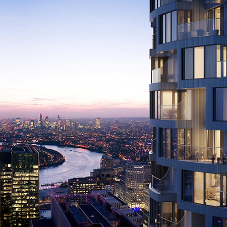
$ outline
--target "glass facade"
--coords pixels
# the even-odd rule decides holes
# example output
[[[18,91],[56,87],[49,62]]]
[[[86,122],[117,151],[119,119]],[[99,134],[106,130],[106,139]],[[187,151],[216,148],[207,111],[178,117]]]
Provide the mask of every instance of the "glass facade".
[[[194,195],[193,193],[194,199],[194,203],[197,203],[204,204],[204,173],[202,172],[194,172]]]
[[[1,211],[1,226],[28,226],[29,218],[39,218],[39,172],[38,153],[28,152],[14,152],[7,151],[9,152],[0,152],[1,172],[1,197],[2,199],[0,211]]]
[[[227,227],[227,218],[224,218],[214,217],[214,227]]]
[[[176,159],[189,159],[191,154],[191,129],[171,129],[161,128],[161,147],[160,156],[162,157]]]
[[[185,201],[197,203],[211,206],[215,206],[222,207],[226,206],[226,175],[222,174],[216,174],[200,172],[196,172],[185,170],[183,170],[183,200]]]
[[[162,32],[161,33],[160,43],[165,43],[177,40],[177,11],[175,11],[168,13],[163,15],[162,14],[160,18],[161,20],[161,26],[160,28]]]
[[[220,174],[215,174],[207,173],[205,174],[206,180],[206,186],[205,184],[206,192],[206,196],[205,201],[206,205],[216,206],[220,206]]]
[[[227,57],[227,46],[225,45],[210,45],[208,46],[203,46],[191,48],[188,48],[184,49],[183,55],[184,61],[183,63],[184,79],[191,79],[212,78],[221,78],[226,77],[227,73],[227,65],[226,61]]]
[[[184,201],[193,202],[193,180],[194,176],[193,178],[193,173],[192,171],[184,170],[183,172],[184,184],[184,188],[183,199]]]
[[[194,67],[193,60],[193,48],[188,48],[186,49],[185,50],[185,59],[184,63],[185,71],[185,79],[193,79],[193,70],[194,72],[193,67],[194,69],[193,65]]]
[[[152,98],[153,96],[152,102],[153,108],[153,112],[151,117],[155,119],[168,120],[190,120],[191,118],[191,90],[185,91],[172,91],[167,90],[163,91],[156,91],[152,92]]]
[[[204,47],[202,46],[200,47],[195,47],[194,50],[194,79],[197,79],[204,78]]]

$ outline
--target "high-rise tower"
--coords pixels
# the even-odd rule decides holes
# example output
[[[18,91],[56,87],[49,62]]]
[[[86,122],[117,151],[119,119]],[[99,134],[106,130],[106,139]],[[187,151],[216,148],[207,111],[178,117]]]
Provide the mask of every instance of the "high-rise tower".
[[[46,115],[45,120],[45,127],[47,128],[49,125],[49,119],[48,115]]]
[[[0,227],[5,227],[20,226],[24,227],[29,226],[29,218],[39,218],[39,168],[38,153],[35,149],[31,147],[19,146],[14,147],[10,146],[2,146],[0,152],[0,168],[1,172],[0,179],[0,186],[1,190],[0,197]]]
[[[101,126],[101,118],[99,117],[95,119],[95,128],[100,128]]]
[[[153,142],[149,160],[152,161],[152,182],[149,189],[150,201],[150,226],[201,227],[227,226],[227,200],[226,196],[227,190],[227,97],[227,14],[227,1],[193,0],[150,0],[150,20],[153,33],[152,40],[152,47],[150,51],[151,66],[150,103],[150,124],[153,128]]]
[[[43,126],[42,114],[40,113],[38,121],[38,126],[41,127]]]

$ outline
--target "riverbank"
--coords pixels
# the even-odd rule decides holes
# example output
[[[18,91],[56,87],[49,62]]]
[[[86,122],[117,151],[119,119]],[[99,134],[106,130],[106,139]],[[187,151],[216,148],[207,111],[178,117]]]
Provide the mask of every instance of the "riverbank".
[[[68,179],[76,177],[85,177],[90,176],[90,172],[91,172],[95,169],[101,168],[100,167],[100,160],[103,154],[85,149],[76,148],[70,147],[66,147],[52,146],[45,144],[45,147],[49,149],[55,150],[59,152],[65,157],[65,161],[63,164],[51,167],[41,168],[40,169],[39,173],[40,185],[40,189],[42,184],[47,184],[57,182],[63,182],[68,181]]]
[[[41,145],[51,145],[61,147],[67,147],[80,148],[99,153],[105,153],[105,150],[104,152],[103,148],[93,146],[89,146],[78,144],[64,143],[64,141],[46,141],[42,142],[36,142],[36,144]]]
[[[39,151],[39,167],[41,168],[53,166],[57,166],[63,164],[65,161],[65,157],[59,152],[55,150],[46,148],[45,146],[37,146],[37,150]]]

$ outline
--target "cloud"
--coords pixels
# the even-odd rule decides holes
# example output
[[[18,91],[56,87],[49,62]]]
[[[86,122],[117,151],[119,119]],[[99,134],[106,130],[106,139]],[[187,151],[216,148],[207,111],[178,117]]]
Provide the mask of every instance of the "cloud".
[[[51,102],[59,100],[65,99],[68,97],[54,98],[44,98],[36,97],[30,100],[33,102],[47,101],[51,101]]]

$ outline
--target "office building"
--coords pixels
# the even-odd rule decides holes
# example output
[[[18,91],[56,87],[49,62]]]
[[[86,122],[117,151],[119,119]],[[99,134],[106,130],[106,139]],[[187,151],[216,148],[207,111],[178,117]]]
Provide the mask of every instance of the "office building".
[[[68,180],[68,184],[67,191],[69,194],[87,194],[91,192],[93,190],[104,190],[106,186],[112,186],[113,184],[113,180],[104,180],[100,179],[97,177],[86,177],[84,178],[73,178]]]
[[[153,142],[149,160],[152,161],[152,182],[149,189],[150,203],[150,226],[164,226],[205,227],[226,226],[227,220],[227,214],[226,210],[227,166],[226,162],[227,152],[227,79],[226,75],[227,47],[227,1],[193,0],[150,0],[150,20],[152,31],[152,46],[150,50],[151,68],[151,83],[149,87],[150,95],[150,124],[153,128]]]
[[[127,163],[125,169],[125,175],[123,176],[118,176],[116,180],[116,194],[131,207],[135,207],[148,208],[149,199],[147,195],[146,185],[150,183],[151,181],[151,164],[149,163]]]
[[[105,191],[95,191],[89,195],[75,195],[59,196],[55,196],[51,198],[51,217],[53,222],[55,226],[64,227],[85,226],[94,226],[113,227],[120,226],[137,227],[139,222],[142,227],[142,216],[132,210],[128,209],[127,205],[113,196],[112,194]],[[35,226],[49,226],[47,225],[42,225],[45,224],[45,220],[39,220],[39,225]],[[119,209],[115,207],[116,203],[118,206],[120,202],[125,209]],[[36,221],[32,221],[30,226],[33,226]]]
[[[3,145],[0,150],[0,170],[1,168],[0,185],[1,190],[0,197],[0,227],[7,227],[20,226],[24,227],[28,226],[28,222],[30,218],[39,218],[39,164],[38,153],[33,147],[23,146],[11,146]]]
[[[113,161],[112,157],[111,157],[107,155],[103,155],[100,162],[100,168],[103,169],[113,169]]]

